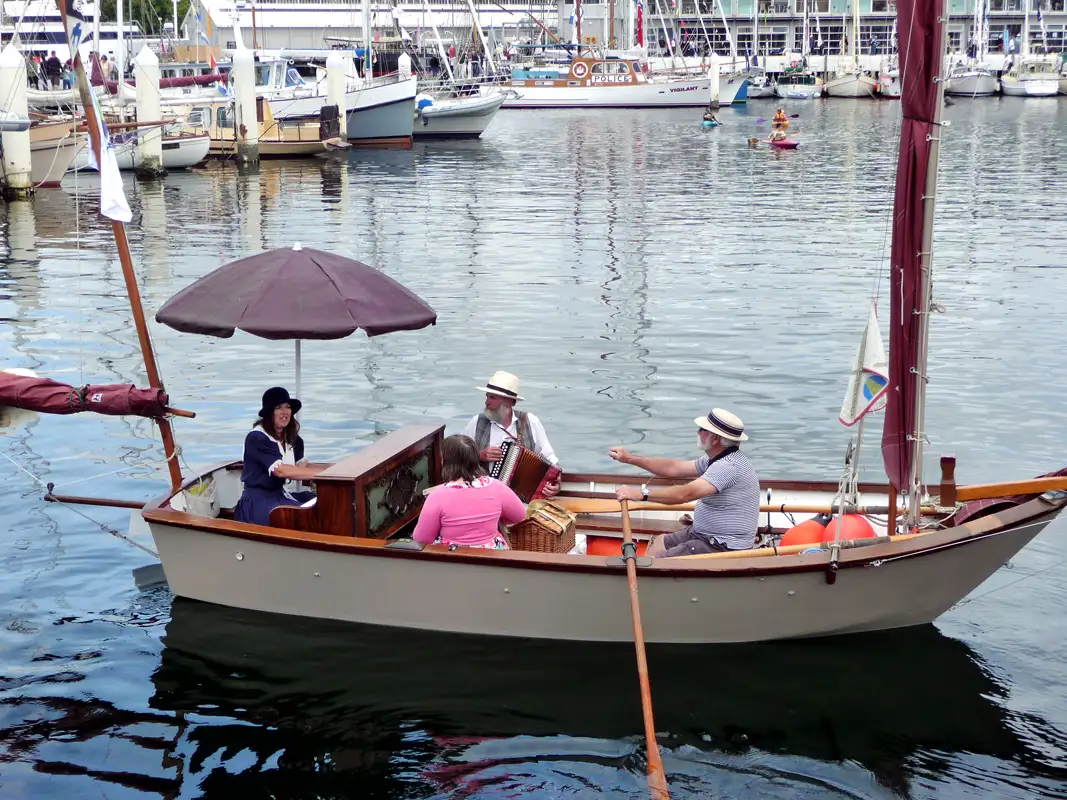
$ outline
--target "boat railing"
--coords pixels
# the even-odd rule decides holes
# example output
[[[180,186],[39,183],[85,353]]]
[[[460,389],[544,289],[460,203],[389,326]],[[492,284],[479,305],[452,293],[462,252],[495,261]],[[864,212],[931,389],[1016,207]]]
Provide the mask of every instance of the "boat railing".
[[[433,94],[454,94],[459,96],[480,94],[482,89],[495,87],[506,88],[510,85],[510,79],[504,79],[500,76],[482,76],[475,78],[458,78],[451,80],[444,76],[436,76],[421,74],[418,77],[418,91]]]

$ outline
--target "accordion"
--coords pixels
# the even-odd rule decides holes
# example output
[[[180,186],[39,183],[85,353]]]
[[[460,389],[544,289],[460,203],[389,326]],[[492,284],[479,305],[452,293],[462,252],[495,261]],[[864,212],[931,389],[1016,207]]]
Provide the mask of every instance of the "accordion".
[[[551,464],[533,451],[523,447],[514,441],[506,441],[501,444],[502,458],[491,466],[489,474],[511,488],[525,504],[533,500],[541,498],[544,486],[556,480],[561,474],[560,468]]]

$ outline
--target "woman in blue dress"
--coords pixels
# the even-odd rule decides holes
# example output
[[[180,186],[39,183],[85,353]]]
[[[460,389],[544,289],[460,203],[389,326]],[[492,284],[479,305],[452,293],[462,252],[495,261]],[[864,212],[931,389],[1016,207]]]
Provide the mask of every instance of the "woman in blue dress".
[[[302,407],[301,401],[290,397],[287,390],[281,387],[273,387],[264,393],[258,419],[245,439],[242,478],[244,490],[235,510],[235,519],[240,522],[268,525],[271,510],[280,505],[299,505],[314,498],[313,492],[291,492],[284,487],[287,480],[306,480],[316,477],[317,469],[297,465],[304,458],[304,442],[298,434],[299,424],[295,417]]]

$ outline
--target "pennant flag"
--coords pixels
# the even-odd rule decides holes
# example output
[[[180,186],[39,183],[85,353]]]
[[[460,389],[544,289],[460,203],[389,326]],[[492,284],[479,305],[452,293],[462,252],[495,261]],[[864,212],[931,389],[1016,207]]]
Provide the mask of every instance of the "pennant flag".
[[[96,93],[89,92],[95,113],[101,145],[101,158],[98,164],[94,153],[90,150],[89,158],[90,166],[98,169],[101,180],[100,196],[101,214],[119,222],[128,222],[133,218],[124,194],[122,181],[110,137]],[[85,19],[75,5],[76,0],[64,0],[67,39],[72,57],[75,57],[88,29]]]
[[[217,67],[217,63],[213,55],[214,54],[209,54],[209,65],[212,72],[216,72],[215,71]]]
[[[852,426],[870,411],[879,409],[885,405],[885,395],[888,385],[888,364],[882,338],[877,319],[875,302],[872,298],[867,325],[861,338],[845,398],[840,413],[839,419],[845,426]]]
[[[66,31],[71,57],[74,58],[86,37],[90,27],[81,12],[76,5],[76,0],[64,0],[66,20]]]
[[[204,31],[200,31],[199,34],[200,39],[206,44],[210,44],[210,40],[208,36]]]
[[[194,7],[194,16],[198,24],[202,23],[203,19],[198,6]]]

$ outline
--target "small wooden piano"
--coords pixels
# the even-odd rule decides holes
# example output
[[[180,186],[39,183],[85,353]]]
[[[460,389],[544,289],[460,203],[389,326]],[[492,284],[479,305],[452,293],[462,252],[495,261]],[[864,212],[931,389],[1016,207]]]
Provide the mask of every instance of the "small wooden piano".
[[[349,457],[325,468],[314,480],[318,499],[311,507],[280,506],[271,510],[270,521],[271,527],[325,534],[383,539],[395,535],[417,519],[424,500],[424,490],[441,483],[443,426],[405,426],[390,433]]]

